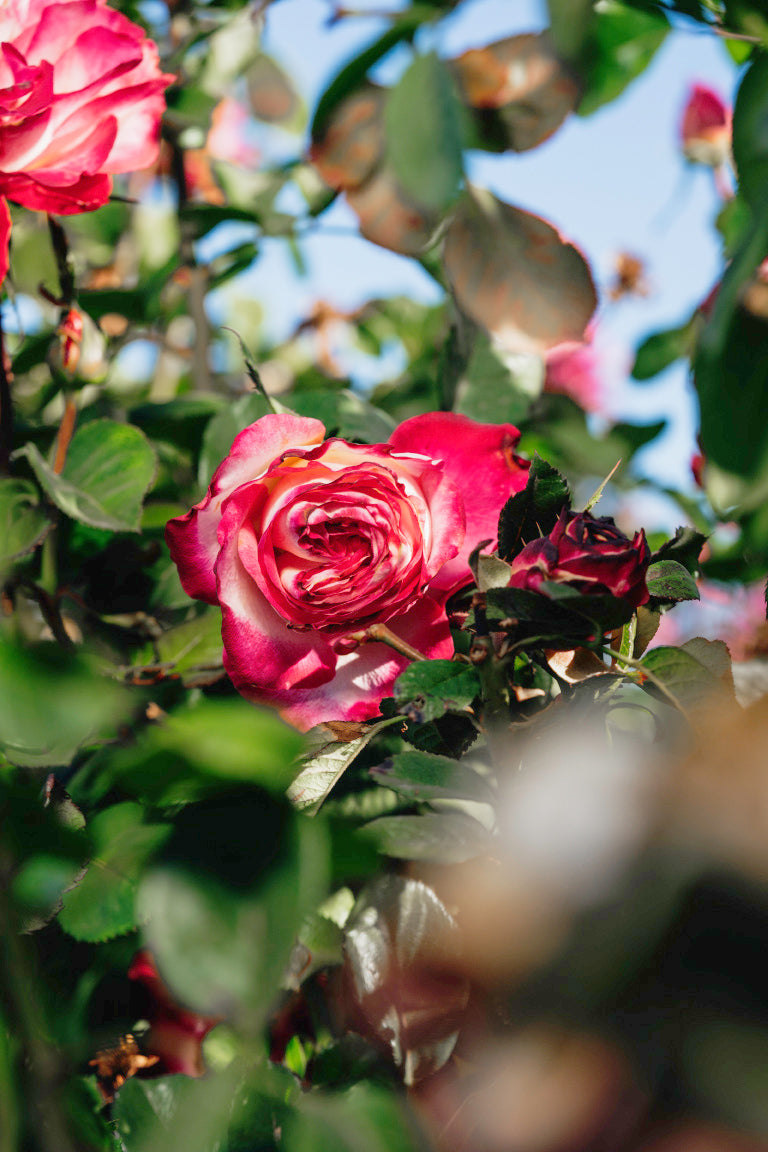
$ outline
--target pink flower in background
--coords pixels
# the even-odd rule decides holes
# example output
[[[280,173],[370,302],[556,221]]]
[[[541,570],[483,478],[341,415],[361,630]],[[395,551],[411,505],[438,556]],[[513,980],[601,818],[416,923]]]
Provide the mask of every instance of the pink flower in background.
[[[218,103],[212,113],[211,124],[206,143],[207,152],[213,158],[243,167],[254,168],[258,165],[260,156],[259,151],[248,139],[248,129],[251,122],[246,108],[237,100],[227,97]]]
[[[160,72],[157,49],[140,28],[99,0],[6,0],[0,25],[0,281],[7,274],[10,217],[5,197],[28,208],[58,214],[71,214],[95,209],[106,202],[111,192],[111,175],[145,168],[157,159],[159,121],[165,106],[163,91],[175,77]]]
[[[563,394],[572,398],[587,412],[599,411],[602,407],[604,396],[604,385],[601,373],[600,355],[591,340],[587,342],[567,342],[556,346],[548,351],[545,358],[545,373],[544,392]]]
[[[144,1014],[150,1025],[149,1031],[144,1035],[143,1042],[146,1053],[157,1058],[150,1075],[161,1075],[179,1073],[194,1077],[202,1076],[205,1070],[202,1054],[202,1042],[210,1030],[221,1021],[219,1017],[205,1016],[184,1008],[175,1001],[158,973],[152,954],[144,948],[133,957],[128,973],[129,979],[143,988],[146,995]]]
[[[732,112],[715,90],[701,84],[694,84],[690,91],[681,122],[680,134],[683,153],[688,160],[715,168],[721,167],[730,157]]]
[[[495,539],[499,512],[507,497],[525,487],[528,463],[514,454],[520,433],[512,425],[482,425],[455,414],[435,413],[411,418],[394,430],[388,444],[360,445],[326,437],[321,421],[284,414],[265,416],[239,434],[213,478],[206,497],[188,513],[167,523],[166,536],[183,585],[190,595],[222,606],[224,664],[236,688],[248,699],[276,704],[290,722],[304,730],[324,720],[365,720],[375,715],[408,659],[380,641],[362,643],[354,634],[382,623],[399,638],[428,657],[451,657],[453,649],[445,606],[448,596],[471,581],[468,554],[482,539]]]

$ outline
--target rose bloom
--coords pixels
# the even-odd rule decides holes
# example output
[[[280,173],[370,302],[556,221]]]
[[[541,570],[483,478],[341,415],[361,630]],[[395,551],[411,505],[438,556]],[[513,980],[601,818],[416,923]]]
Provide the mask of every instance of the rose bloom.
[[[726,163],[729,157],[731,142],[731,110],[714,90],[702,84],[694,84],[691,89],[683,114],[680,130],[680,135],[683,152],[688,160],[717,168]]]
[[[134,957],[128,972],[129,979],[142,989],[145,1001],[141,1012],[151,1026],[143,1038],[143,1046],[147,1053],[158,1058],[150,1072],[151,1076],[179,1073],[194,1077],[201,1077],[205,1071],[202,1054],[202,1043],[209,1031],[220,1022],[220,1017],[204,1016],[182,1007],[173,998],[158,973],[152,954],[143,948]]]
[[[650,599],[645,579],[650,559],[650,550],[642,529],[630,541],[617,527],[611,517],[594,517],[589,514],[563,510],[550,534],[527,544],[511,563],[510,587],[539,591],[544,581],[568,584],[583,594],[609,594],[627,601],[635,608]]]
[[[409,419],[394,431],[388,444],[362,445],[326,438],[321,421],[287,414],[267,415],[238,435],[203,499],[188,513],[167,523],[166,536],[184,588],[192,596],[222,606],[224,664],[237,690],[249,699],[276,704],[290,722],[304,730],[324,720],[365,720],[375,715],[408,659],[380,641],[360,643],[352,634],[384,622],[395,635],[428,657],[451,657],[453,650],[445,607],[448,596],[471,581],[467,555],[483,539],[495,539],[499,510],[509,496],[525,487],[528,464],[513,453],[520,434],[512,425],[483,425],[454,414],[434,413]]]
[[[153,164],[157,157],[159,120],[165,106],[163,91],[175,77],[160,73],[157,49],[138,26],[100,0],[5,0],[0,21],[0,269],[0,281],[7,274],[10,216],[4,196],[26,207],[54,214],[72,214],[94,209],[106,203],[112,190],[111,175],[135,170]]]

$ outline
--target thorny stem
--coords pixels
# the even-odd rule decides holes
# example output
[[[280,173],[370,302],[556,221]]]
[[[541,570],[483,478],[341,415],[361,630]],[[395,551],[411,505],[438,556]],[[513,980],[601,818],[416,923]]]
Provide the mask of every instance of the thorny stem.
[[[184,151],[175,133],[167,131],[166,135],[171,151],[171,172],[177,191],[177,205],[180,233],[180,252],[181,262],[189,271],[188,303],[190,315],[193,321],[195,334],[192,352],[192,365],[191,370],[193,390],[202,392],[210,390],[210,376],[208,360],[208,351],[210,334],[208,318],[205,309],[205,300],[208,284],[208,272],[197,263],[194,248],[194,227],[191,221],[185,218],[184,210],[188,202],[184,161]]]
[[[367,628],[350,634],[349,638],[361,644],[371,642],[380,642],[386,644],[402,655],[413,661],[426,661],[426,656],[417,649],[391,631],[386,625],[379,623],[374,623]]]

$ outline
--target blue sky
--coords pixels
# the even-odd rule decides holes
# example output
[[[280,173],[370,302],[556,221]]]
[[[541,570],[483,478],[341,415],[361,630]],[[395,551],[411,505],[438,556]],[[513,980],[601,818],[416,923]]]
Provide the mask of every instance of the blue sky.
[[[685,370],[679,367],[643,386],[628,384],[623,367],[640,338],[658,328],[678,323],[702,300],[721,272],[720,249],[712,224],[719,205],[709,170],[685,166],[678,150],[679,118],[691,83],[701,80],[732,99],[739,74],[721,43],[705,31],[691,25],[674,30],[650,67],[620,98],[585,120],[574,116],[547,143],[524,155],[471,155],[469,177],[510,201],[547,217],[586,252],[599,283],[607,282],[616,252],[629,250],[646,259],[652,292],[648,298],[601,306],[600,339],[611,353],[610,413],[642,422],[665,416],[671,421],[671,432],[643,454],[642,469],[685,487],[689,484],[688,461],[693,442],[694,410]],[[305,240],[309,276],[298,280],[282,241],[266,242],[262,256],[247,277],[248,288],[265,309],[265,324],[274,336],[286,335],[314,300],[322,298],[347,309],[372,296],[404,292],[426,301],[439,298],[434,285],[413,261],[378,248],[355,236],[355,219],[340,202],[325,215],[317,234]],[[328,0],[281,0],[267,8],[263,46],[285,65],[311,108],[342,63],[381,32],[381,22],[367,17],[349,18],[328,27]],[[535,0],[465,0],[428,44],[448,56],[512,33],[542,29],[547,23],[544,5]],[[404,62],[405,51],[386,60],[380,79],[393,81]],[[376,0],[362,0],[355,8],[382,7]]]

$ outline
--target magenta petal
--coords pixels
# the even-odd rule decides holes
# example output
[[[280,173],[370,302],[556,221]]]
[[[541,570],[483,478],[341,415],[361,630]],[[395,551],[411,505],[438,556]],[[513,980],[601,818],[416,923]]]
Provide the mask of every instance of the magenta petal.
[[[218,603],[214,566],[219,550],[217,531],[220,515],[218,508],[211,510],[211,514],[206,515],[213,499],[209,495],[203,501],[181,517],[174,518],[166,523],[165,536],[172,558],[178,569],[181,584],[188,595],[212,604]]]
[[[11,221],[10,214],[7,202],[4,197],[0,197],[0,285],[4,281],[9,269],[9,244],[11,232]]]
[[[521,433],[511,424],[481,424],[461,415],[450,413],[430,413],[407,420],[392,432],[390,443],[397,452],[417,452],[443,461],[446,474],[456,485],[463,497],[466,516],[466,533],[458,555],[444,565],[430,585],[430,590],[451,593],[471,580],[467,557],[481,540],[490,539],[495,547],[499,514],[508,497],[523,489],[526,483],[528,463],[514,454]]]
[[[278,706],[284,719],[304,731],[322,722],[332,720],[365,721],[379,715],[381,699],[392,695],[395,680],[411,662],[384,644],[375,642],[362,645],[348,655],[340,656],[332,680],[313,689],[254,696],[254,700],[268,700]],[[449,658],[453,655],[453,647],[445,611],[432,597],[426,595],[412,611],[387,622],[390,630],[432,659]]]
[[[325,435],[324,425],[317,419],[298,417],[290,413],[267,414],[236,436],[228,455],[214,474],[211,484],[211,491],[217,494],[230,491],[235,487],[264,474],[271,464],[288,450],[294,448],[304,448],[321,444]]]

